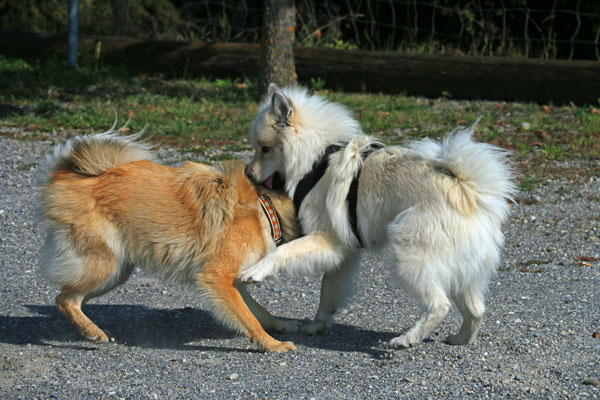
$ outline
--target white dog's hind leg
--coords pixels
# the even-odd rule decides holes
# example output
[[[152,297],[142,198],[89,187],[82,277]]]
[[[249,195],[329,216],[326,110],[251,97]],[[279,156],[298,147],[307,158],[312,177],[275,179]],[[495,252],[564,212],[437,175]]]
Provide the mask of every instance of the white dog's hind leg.
[[[446,338],[446,343],[454,345],[461,345],[473,342],[478,334],[485,310],[483,295],[479,290],[474,289],[470,289],[454,297],[455,303],[463,318],[463,322],[459,331],[458,334],[450,335]]]
[[[328,331],[333,324],[333,316],[339,309],[345,305],[353,293],[355,279],[361,264],[361,259],[359,251],[349,256],[340,268],[326,273],[323,278],[321,289],[320,305],[313,322],[303,327],[303,331],[310,334],[322,334]]]
[[[414,344],[419,342],[426,338],[429,334],[445,316],[448,313],[450,302],[443,289],[438,287],[424,286],[419,294],[419,300],[425,310],[422,316],[415,326],[402,335],[392,339],[389,343],[389,347],[400,348],[407,348]]]

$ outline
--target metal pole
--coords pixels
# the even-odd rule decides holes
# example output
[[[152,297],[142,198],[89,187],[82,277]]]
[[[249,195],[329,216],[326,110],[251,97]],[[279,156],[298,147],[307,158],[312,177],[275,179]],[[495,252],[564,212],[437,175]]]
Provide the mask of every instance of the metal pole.
[[[68,63],[69,67],[73,67],[77,64],[78,46],[78,13],[79,9],[78,4],[78,0],[69,0],[69,10],[68,33]]]

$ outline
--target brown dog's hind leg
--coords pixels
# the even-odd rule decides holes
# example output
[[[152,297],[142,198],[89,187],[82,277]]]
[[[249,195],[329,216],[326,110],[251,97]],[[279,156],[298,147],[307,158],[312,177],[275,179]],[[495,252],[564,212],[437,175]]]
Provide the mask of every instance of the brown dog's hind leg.
[[[105,254],[86,257],[84,259],[84,270],[80,277],[74,282],[64,285],[60,293],[56,298],[56,303],[59,309],[79,331],[81,335],[91,340],[105,342],[111,341],[108,336],[82,312],[81,307],[82,303],[91,297],[95,297],[100,294],[106,292],[126,280],[121,277],[114,276],[117,271],[117,262],[115,257],[111,254]],[[129,274],[133,269],[128,269]]]
[[[79,331],[81,335],[82,335],[88,339],[97,341],[108,342],[109,340],[108,336],[82,312],[81,307],[82,302],[85,295],[77,292],[72,289],[63,286],[62,292],[56,297],[56,302],[59,309],[71,322]]]
[[[235,285],[237,276],[210,274],[211,266],[205,265],[204,272],[198,275],[198,282],[210,295],[215,311],[217,318],[245,331],[249,339],[258,345],[261,349],[272,352],[284,352],[297,349],[292,342],[280,342],[269,335],[263,328],[247,306]],[[219,271],[219,267],[212,270]]]

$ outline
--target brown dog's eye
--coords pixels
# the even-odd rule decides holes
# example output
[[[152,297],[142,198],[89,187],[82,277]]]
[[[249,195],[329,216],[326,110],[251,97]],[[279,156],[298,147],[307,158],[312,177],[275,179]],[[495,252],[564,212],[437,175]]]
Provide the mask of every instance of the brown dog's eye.
[[[261,148],[261,152],[264,154],[269,153],[271,149],[270,147],[264,146]]]

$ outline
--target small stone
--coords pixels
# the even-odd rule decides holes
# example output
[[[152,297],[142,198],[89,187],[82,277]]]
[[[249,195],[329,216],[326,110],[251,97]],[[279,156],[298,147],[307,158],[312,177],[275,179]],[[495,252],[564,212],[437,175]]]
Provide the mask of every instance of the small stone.
[[[239,374],[237,373],[233,373],[229,376],[229,380],[237,380],[239,378]]]
[[[404,377],[403,380],[408,383],[415,383],[415,380],[407,377]]]
[[[583,382],[584,385],[599,386],[600,386],[600,380],[596,378],[586,378]]]

